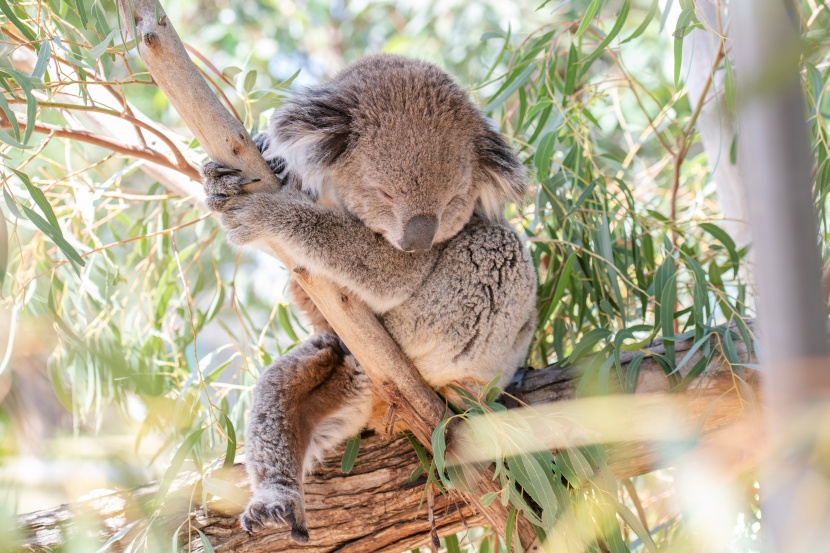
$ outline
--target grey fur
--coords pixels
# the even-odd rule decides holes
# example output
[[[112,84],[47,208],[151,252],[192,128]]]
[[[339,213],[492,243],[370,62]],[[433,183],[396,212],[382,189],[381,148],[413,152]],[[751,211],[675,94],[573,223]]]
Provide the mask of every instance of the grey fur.
[[[221,213],[229,242],[242,246],[266,237],[275,238],[297,264],[349,288],[378,315],[387,330],[429,383],[438,390],[455,381],[481,386],[497,377],[503,387],[523,361],[535,327],[536,279],[533,264],[518,235],[503,222],[501,212],[507,200],[519,200],[526,184],[526,174],[511,148],[489,125],[465,93],[446,73],[429,64],[395,56],[372,56],[354,64],[330,82],[295,97],[275,113],[268,132],[254,139],[274,168],[286,168],[285,185],[279,193],[246,193],[240,175],[212,161],[202,167],[209,207]],[[302,466],[308,471],[314,458],[366,426],[373,399],[364,373],[336,336],[325,330],[274,363],[257,383],[247,435],[248,465],[255,493],[241,521],[251,531],[273,522],[288,522],[296,539],[308,538],[302,499]],[[401,242],[407,236],[419,247],[403,252]]]

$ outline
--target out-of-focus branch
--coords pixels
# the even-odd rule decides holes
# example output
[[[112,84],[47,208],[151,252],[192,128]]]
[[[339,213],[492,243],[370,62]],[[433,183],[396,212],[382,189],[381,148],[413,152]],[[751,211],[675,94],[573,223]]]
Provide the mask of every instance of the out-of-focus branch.
[[[150,161],[164,167],[178,171],[193,179],[199,179],[198,171],[191,165],[186,163],[183,167],[173,162],[159,152],[149,148],[144,148],[127,144],[89,131],[64,127],[42,123],[36,123],[33,127],[33,131],[42,134],[49,134],[61,138],[65,138],[87,143],[119,153]],[[0,114],[0,126],[5,129],[13,128],[10,122],[3,114]],[[19,117],[18,124],[21,130],[27,128],[25,119]]]

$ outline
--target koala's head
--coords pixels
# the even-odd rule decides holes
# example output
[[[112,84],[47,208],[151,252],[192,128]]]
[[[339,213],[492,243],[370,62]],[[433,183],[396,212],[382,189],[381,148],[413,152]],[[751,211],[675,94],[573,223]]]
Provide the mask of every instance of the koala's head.
[[[288,169],[301,175],[306,189],[319,195],[334,195],[336,202],[402,251],[425,251],[457,234],[476,212],[491,219],[501,219],[505,202],[522,200],[526,185],[526,173],[512,149],[488,123],[463,90],[445,72],[430,64],[396,56],[373,56],[353,64],[328,83],[293,98],[276,113],[271,123],[272,152],[286,158]]]

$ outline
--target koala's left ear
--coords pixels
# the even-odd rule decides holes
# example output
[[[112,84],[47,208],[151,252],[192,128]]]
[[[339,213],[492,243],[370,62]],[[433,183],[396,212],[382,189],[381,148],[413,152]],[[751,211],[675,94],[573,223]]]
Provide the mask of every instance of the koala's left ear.
[[[512,147],[504,140],[500,134],[487,123],[483,122],[485,129],[477,144],[477,152],[481,177],[478,205],[479,210],[490,219],[502,219],[505,204],[511,201],[521,203],[525,196],[527,185],[527,172],[517,157]]]

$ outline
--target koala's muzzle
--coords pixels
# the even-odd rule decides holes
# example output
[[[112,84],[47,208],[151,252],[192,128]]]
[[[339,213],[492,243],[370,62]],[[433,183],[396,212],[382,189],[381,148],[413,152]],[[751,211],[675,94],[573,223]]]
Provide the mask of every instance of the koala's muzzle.
[[[437,219],[432,216],[416,216],[409,220],[406,224],[400,243],[401,249],[408,252],[423,252],[427,251],[431,248],[437,229]]]

